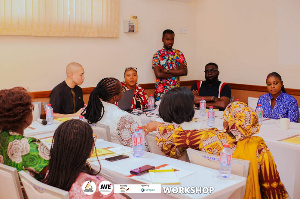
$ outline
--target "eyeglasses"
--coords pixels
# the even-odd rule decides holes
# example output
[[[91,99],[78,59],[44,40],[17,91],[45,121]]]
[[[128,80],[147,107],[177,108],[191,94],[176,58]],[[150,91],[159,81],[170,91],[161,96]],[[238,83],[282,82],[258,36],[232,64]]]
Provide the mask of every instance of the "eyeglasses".
[[[218,71],[217,69],[209,69],[211,70],[207,70],[203,71],[207,74],[210,73],[214,73]]]
[[[125,71],[129,70],[133,70],[137,72],[137,68],[135,67],[129,67],[125,68]]]

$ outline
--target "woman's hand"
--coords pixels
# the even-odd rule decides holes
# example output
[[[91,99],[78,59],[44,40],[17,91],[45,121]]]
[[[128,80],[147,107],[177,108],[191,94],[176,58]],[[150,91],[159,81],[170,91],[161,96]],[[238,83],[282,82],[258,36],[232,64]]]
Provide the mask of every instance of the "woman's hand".
[[[163,124],[162,123],[154,121],[152,122],[151,122],[142,127],[145,133],[146,136],[149,132],[156,131],[159,125]]]

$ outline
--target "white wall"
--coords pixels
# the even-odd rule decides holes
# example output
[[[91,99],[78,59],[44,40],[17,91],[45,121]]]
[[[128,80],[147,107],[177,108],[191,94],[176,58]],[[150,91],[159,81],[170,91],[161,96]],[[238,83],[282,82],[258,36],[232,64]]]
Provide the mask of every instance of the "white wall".
[[[225,1],[205,0],[197,0],[197,52],[196,65],[200,66],[204,69],[205,64],[211,61],[217,63],[220,67],[220,80],[230,82],[244,84],[261,85],[265,85],[265,79],[268,73],[275,71],[282,75],[285,87],[290,88],[299,88],[300,84],[300,58],[299,54],[300,50],[300,14],[299,10],[300,6],[300,0],[294,0],[285,1],[263,0],[265,1],[257,0],[250,1],[244,0],[229,0]],[[199,79],[204,79],[204,74],[202,71]]]
[[[181,80],[196,78],[195,68],[196,58],[196,45],[195,41],[196,35],[196,2],[180,2],[165,0],[120,0],[120,33],[119,38],[80,38],[46,37],[8,36],[0,36],[0,89],[16,86],[22,86],[32,91],[37,91],[50,90],[56,85],[65,79],[65,67],[69,62],[74,61],[81,63],[84,67],[86,72],[86,80],[81,87],[90,87],[95,86],[103,77],[112,76],[122,80],[125,67],[133,66],[138,68],[139,79],[139,83],[148,83],[155,82],[155,77],[151,65],[152,57],[155,52],[162,47],[161,36],[164,29],[169,28],[173,29],[176,34],[174,48],[180,49],[185,55],[188,62],[189,70],[189,75]],[[123,33],[123,20],[129,20],[132,15],[138,16],[139,24],[139,33]],[[189,34],[178,34],[178,27],[186,27]]]
[[[112,76],[122,80],[124,68],[129,66],[138,67],[139,83],[150,83],[156,81],[151,66],[151,59],[156,50],[162,48],[161,35],[162,31],[167,28],[173,29],[176,34],[174,48],[180,49],[185,55],[188,62],[189,74],[181,80],[204,79],[204,65],[212,61],[218,63],[221,72],[220,77],[222,81],[245,84],[264,85],[266,76],[269,72],[277,71],[282,75],[284,83],[287,88],[299,88],[300,82],[299,76],[300,72],[300,14],[299,10],[300,0],[281,1],[267,0],[229,0],[225,1],[207,0],[193,0],[189,2],[183,2],[164,0],[120,0],[120,38],[75,38],[8,36],[0,36],[0,71],[2,75],[0,81],[0,89],[16,86],[23,86],[31,91],[51,90],[57,84],[65,79],[65,66],[72,61],[77,61],[85,66],[86,74],[86,79],[82,87],[91,87],[96,85],[101,78]],[[133,15],[137,15],[139,22],[139,33],[122,33],[122,21]],[[189,34],[178,34],[178,27],[186,27]]]

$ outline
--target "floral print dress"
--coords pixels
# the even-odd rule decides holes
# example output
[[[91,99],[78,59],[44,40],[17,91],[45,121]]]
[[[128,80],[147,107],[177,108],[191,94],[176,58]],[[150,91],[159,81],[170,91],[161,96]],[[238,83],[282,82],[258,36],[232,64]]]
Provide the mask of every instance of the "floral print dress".
[[[41,141],[31,137],[25,137],[17,133],[7,131],[3,130],[0,134],[0,163],[13,167],[17,169],[18,172],[23,170],[39,180],[42,178],[39,174],[49,163],[50,156],[50,152],[47,146],[44,145]]]
[[[157,66],[161,69],[178,69],[179,65],[183,63],[183,64],[187,64],[184,56],[182,52],[178,50],[172,48],[171,50],[167,50],[164,48],[155,53],[153,57],[152,64],[152,68],[156,67]],[[165,93],[173,88],[178,87],[180,86],[179,77],[175,76],[174,77],[167,79],[156,79],[156,83],[155,98],[156,101],[160,100],[163,95]]]

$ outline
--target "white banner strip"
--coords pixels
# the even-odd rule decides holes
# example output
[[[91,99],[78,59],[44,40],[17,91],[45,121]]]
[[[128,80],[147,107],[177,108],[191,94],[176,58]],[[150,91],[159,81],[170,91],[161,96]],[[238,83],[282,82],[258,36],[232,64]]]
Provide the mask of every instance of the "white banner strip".
[[[161,193],[161,184],[114,184],[114,192],[117,193]]]

